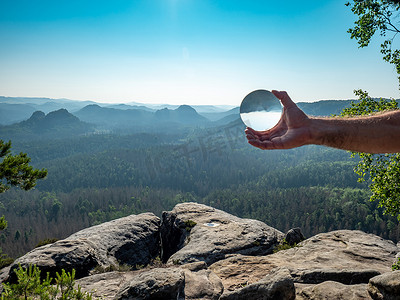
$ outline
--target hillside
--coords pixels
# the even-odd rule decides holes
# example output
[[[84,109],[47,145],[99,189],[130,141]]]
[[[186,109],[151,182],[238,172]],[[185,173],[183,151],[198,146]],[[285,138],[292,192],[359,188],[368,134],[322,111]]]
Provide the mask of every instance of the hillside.
[[[38,111],[34,112],[29,119],[15,124],[4,126],[0,126],[0,135],[3,139],[22,140],[47,139],[59,139],[91,133],[94,129],[93,125],[81,121],[75,116],[70,113],[65,109],[59,109],[59,110],[51,112],[46,115],[44,112]]]
[[[36,110],[35,108],[29,105],[21,104],[14,104],[0,103],[0,126],[3,125],[9,125],[16,122],[20,122],[24,120],[27,120]]]
[[[310,103],[302,102],[298,103],[299,108],[300,108],[307,114],[314,116],[327,116],[338,115],[345,108],[350,107],[352,100],[322,100],[324,101],[319,101]]]
[[[102,107],[96,104],[92,104],[85,107],[75,113],[76,117],[77,116],[83,121],[97,125],[102,129],[110,129],[112,130],[118,128],[129,128],[142,127],[148,124],[154,113],[145,110],[139,109],[118,109],[114,108]]]
[[[181,105],[174,110],[166,108],[159,110],[155,112],[153,120],[156,124],[175,123],[180,124],[201,125],[205,125],[209,120],[202,116],[198,114],[196,110],[190,106],[186,105]]]

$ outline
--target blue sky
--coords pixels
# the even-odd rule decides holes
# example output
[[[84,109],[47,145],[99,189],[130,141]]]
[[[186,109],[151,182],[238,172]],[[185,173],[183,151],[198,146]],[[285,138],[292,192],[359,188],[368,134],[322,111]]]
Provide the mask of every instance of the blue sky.
[[[356,41],[350,39],[347,29],[351,27],[355,19],[349,8],[344,5],[348,0],[325,0],[251,1],[173,0],[51,1],[0,0],[0,96],[15,96],[63,98],[104,102],[137,102],[183,104],[224,104],[239,105],[244,96],[253,90],[262,88],[267,89],[287,90],[295,101],[314,101],[326,99],[354,99],[353,90],[359,88],[369,91],[371,96],[400,98],[395,69],[382,60],[377,39],[367,48],[359,49]]]

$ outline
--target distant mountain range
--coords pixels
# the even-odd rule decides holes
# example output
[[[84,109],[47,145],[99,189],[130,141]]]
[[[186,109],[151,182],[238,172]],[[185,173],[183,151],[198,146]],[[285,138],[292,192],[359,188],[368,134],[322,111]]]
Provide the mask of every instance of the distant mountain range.
[[[109,133],[113,132],[122,134],[127,133],[166,130],[170,130],[193,126],[200,127],[215,126],[216,124],[205,117],[197,113],[195,109],[187,105],[182,105],[175,109],[164,108],[159,110],[153,110],[145,107],[135,108],[129,108],[124,105],[121,106],[124,109],[114,108],[119,106],[108,107],[103,107],[97,104],[89,104],[71,114],[68,110],[63,108],[47,113],[40,111],[34,111],[34,108],[29,104],[20,104],[0,103],[0,115],[8,116],[8,119],[2,119],[2,123],[23,119],[28,113],[30,117],[22,121],[0,126],[0,138],[4,140],[24,140],[56,138],[65,138],[82,135],[101,133]],[[50,101],[42,104],[37,104],[43,107],[49,105]],[[236,114],[231,119],[237,119],[240,117]],[[221,114],[222,120],[226,114]],[[225,121],[229,123],[230,120]]]
[[[36,111],[41,111],[46,114],[53,111],[63,108],[68,110],[71,114],[76,114],[86,106],[95,105],[102,108],[107,108],[119,110],[138,110],[150,112],[155,112],[166,108],[172,111],[178,109],[181,105],[157,104],[149,104],[135,103],[121,104],[99,103],[92,101],[80,101],[64,99],[37,98],[9,97],[0,96],[0,125],[8,125],[26,120]],[[196,105],[192,107],[200,114],[216,114],[211,119],[214,121],[225,117],[225,112],[233,108],[233,106],[221,105]],[[127,116],[122,112],[120,116]],[[220,117],[217,116],[221,113]]]
[[[187,105],[182,105],[175,109],[164,108],[156,111],[152,111],[141,109],[119,109],[107,107],[101,107],[98,105],[88,105],[75,113],[76,116],[80,118],[80,120],[97,125],[104,129],[121,129],[158,128],[167,126],[196,125],[206,125],[209,121],[209,120],[197,113],[195,109]]]
[[[34,98],[22,98],[0,97],[0,139],[21,139],[60,138],[77,135],[110,132],[126,133],[176,129],[180,128],[224,126],[228,124],[235,124],[240,120],[238,107],[203,105],[205,106],[173,105],[166,105],[158,109],[154,106],[121,104],[101,104],[89,101],[77,101],[62,99]],[[297,103],[300,108],[310,115],[323,116],[338,114],[346,107],[350,106],[352,100],[325,100],[311,103]]]

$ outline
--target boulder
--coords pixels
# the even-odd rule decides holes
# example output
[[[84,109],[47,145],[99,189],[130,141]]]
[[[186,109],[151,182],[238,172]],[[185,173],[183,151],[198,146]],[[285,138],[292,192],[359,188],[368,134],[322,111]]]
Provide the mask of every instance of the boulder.
[[[214,273],[208,269],[203,269],[195,271],[192,271],[188,269],[184,269],[185,282],[184,293],[184,300],[218,300],[223,292],[223,285],[221,279]]]
[[[381,238],[377,236],[359,231],[339,230],[331,232],[319,234],[302,242],[298,246],[266,256],[231,255],[211,265],[210,269],[220,277],[224,285],[225,290],[234,290],[244,284],[251,284],[260,280],[274,269],[278,267],[284,267],[289,270],[294,282],[316,284],[326,281],[336,281],[348,284],[367,283],[371,277],[390,271],[394,257],[399,250],[393,242]]]
[[[295,287],[292,279],[288,270],[284,268],[280,269],[277,269],[272,272],[259,281],[255,283],[248,285],[234,291],[229,291],[221,296],[220,300],[239,300],[243,299],[262,300],[272,300],[276,299],[283,300],[290,300],[295,299]]]
[[[271,253],[273,248],[283,237],[283,233],[257,220],[242,219],[217,209],[205,205],[194,203],[183,203],[178,205],[170,212],[163,212],[162,217],[161,233],[162,245],[162,260],[171,264],[184,264],[199,261],[203,261],[209,265],[217,261],[225,258],[227,254],[237,253],[249,255],[263,255]]]
[[[94,245],[88,241],[82,240],[78,241],[70,240],[61,240],[51,244],[45,245],[29,252],[15,261],[10,267],[9,276],[9,281],[14,282],[17,280],[15,271],[20,265],[24,268],[28,268],[29,265],[35,265],[39,267],[42,275],[44,279],[48,271],[51,277],[55,277],[57,272],[61,273],[61,268],[70,273],[74,268],[76,278],[88,276],[93,268],[99,265],[99,258]]]
[[[160,254],[160,244],[159,233],[160,219],[152,213],[145,213],[137,215],[133,215],[108,222],[82,230],[70,236],[65,240],[87,240],[94,244],[105,266],[116,264],[126,264],[131,266],[140,265],[147,265],[153,259]]]
[[[301,229],[297,227],[297,228],[290,229],[286,234],[284,238],[287,244],[291,245],[291,246],[299,243],[304,240],[305,240],[305,238],[301,231]]]
[[[182,269],[174,268],[156,268],[145,272],[139,273],[130,280],[130,282],[126,282],[121,288],[114,299],[122,300],[123,299],[139,299],[143,300],[148,299],[184,299],[184,272]]]
[[[134,271],[124,272],[110,272],[93,275],[77,280],[76,285],[81,287],[83,291],[92,292],[94,297],[105,299],[175,299],[198,300],[202,299],[207,300],[218,300],[223,292],[223,286],[221,281],[211,270],[205,269],[201,265],[189,264],[182,267],[172,266],[168,268],[148,268]]]
[[[94,299],[114,299],[123,286],[124,287],[135,278],[135,276],[140,271],[122,272],[113,271],[89,276],[76,280],[75,287],[80,286],[83,291],[87,292],[92,293]]]
[[[340,300],[371,300],[367,292],[367,284],[362,284],[348,285],[333,281],[327,281],[316,285],[295,284],[296,290],[296,300],[308,300],[312,299],[317,300],[331,299]]]
[[[400,300],[400,271],[393,271],[371,278],[368,285],[368,291],[372,299],[398,300]]]
[[[34,249],[25,255],[15,261],[11,267],[10,276],[11,280],[15,279],[13,270],[20,264],[24,267],[35,264],[41,269],[44,277],[48,271],[53,276],[63,268],[67,271],[76,270],[76,278],[81,278],[89,275],[92,269],[98,266],[105,269],[110,268],[114,268],[121,264],[126,264],[131,266],[142,265],[146,265],[160,253],[160,244],[159,231],[160,219],[150,212],[138,215],[133,215],[108,222],[82,230],[63,240]]]

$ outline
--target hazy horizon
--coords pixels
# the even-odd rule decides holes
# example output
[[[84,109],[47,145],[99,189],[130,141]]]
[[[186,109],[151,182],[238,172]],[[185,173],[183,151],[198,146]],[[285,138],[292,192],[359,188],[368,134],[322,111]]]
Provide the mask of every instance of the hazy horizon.
[[[0,95],[0,98],[7,98],[30,99],[47,99],[50,101],[54,100],[55,101],[61,101],[84,102],[89,102],[97,104],[106,105],[128,105],[135,106],[135,105],[139,106],[141,105],[150,107],[165,106],[175,106],[177,107],[181,105],[198,106],[207,106],[224,107],[235,108],[240,107],[241,101],[237,104],[209,103],[195,103],[185,102],[177,103],[161,102],[163,101],[157,102],[145,102],[135,101],[117,102],[118,100],[114,101],[105,99],[103,101],[87,99],[81,99],[55,98],[35,96],[10,96]],[[351,101],[356,100],[356,97],[346,99],[319,99],[312,101],[295,101],[295,103],[313,103],[323,101]]]

